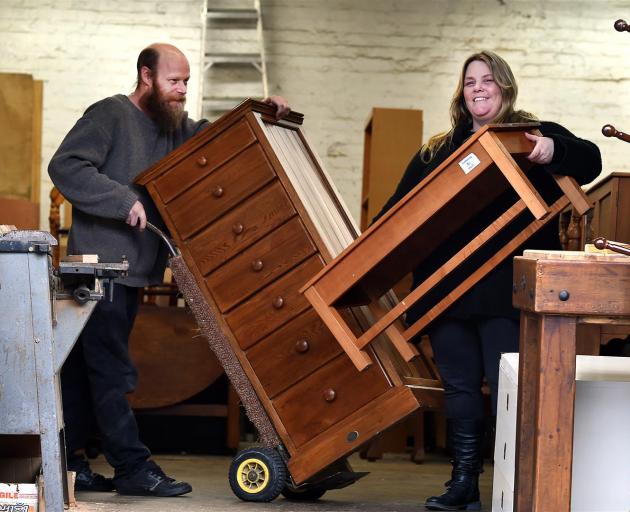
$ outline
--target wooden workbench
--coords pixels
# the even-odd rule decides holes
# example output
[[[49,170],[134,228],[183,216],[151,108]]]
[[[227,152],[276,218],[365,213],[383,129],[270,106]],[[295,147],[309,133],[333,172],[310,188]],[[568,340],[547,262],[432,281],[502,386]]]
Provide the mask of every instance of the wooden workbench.
[[[580,253],[582,252],[525,251],[524,256],[514,258],[514,306],[521,309],[519,384],[517,420],[515,498],[515,512],[566,512],[570,511],[575,389],[576,331],[581,324],[599,325],[604,324],[630,325],[630,258],[626,256]]]

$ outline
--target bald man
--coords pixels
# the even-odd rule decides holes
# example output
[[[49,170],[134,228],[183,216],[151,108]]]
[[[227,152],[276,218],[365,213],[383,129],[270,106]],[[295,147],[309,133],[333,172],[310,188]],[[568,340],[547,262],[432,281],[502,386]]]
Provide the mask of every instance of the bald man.
[[[184,110],[190,67],[185,55],[173,45],[153,44],[140,53],[137,63],[137,82],[135,90],[127,96],[119,94],[105,99],[90,106],[64,139],[49,164],[49,174],[53,182],[74,208],[68,243],[68,254],[98,254],[100,261],[117,262],[125,255],[129,262],[129,275],[114,285],[114,301],[100,301],[63,367],[61,378],[68,469],[77,472],[76,490],[111,491],[129,495],[175,496],[191,492],[191,485],[168,477],[150,457],[150,451],[140,440],[134,415],[125,396],[136,387],[137,373],[128,353],[128,340],[137,311],[139,288],[162,282],[167,256],[166,249],[155,235],[144,231],[147,220],[158,226],[164,226],[147,192],[132,183],[137,175],[165,156],[208,125],[207,121],[191,121]],[[92,472],[84,452],[94,421],[101,435],[103,452],[108,462],[114,469],[113,480]],[[264,100],[276,106],[278,118],[289,112],[288,105],[282,97],[274,96]]]

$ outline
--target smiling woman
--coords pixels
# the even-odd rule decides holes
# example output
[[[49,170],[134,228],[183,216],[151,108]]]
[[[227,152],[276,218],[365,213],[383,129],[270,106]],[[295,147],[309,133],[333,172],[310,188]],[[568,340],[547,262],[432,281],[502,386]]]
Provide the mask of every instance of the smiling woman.
[[[519,327],[518,312],[512,308],[512,263],[509,257],[435,320],[427,330],[445,390],[445,403],[449,439],[453,457],[453,472],[445,493],[428,498],[425,505],[429,510],[479,510],[481,506],[479,499],[478,476],[482,469],[482,443],[485,431],[484,402],[481,387],[484,375],[491,390],[493,417],[496,413],[499,359],[502,352],[518,352]],[[534,121],[536,116],[515,108],[517,84],[509,65],[498,55],[488,50],[470,55],[464,62],[450,107],[451,129],[432,137],[413,158],[395,192],[376,218],[383,215],[463,144],[470,135],[488,123],[509,123]],[[591,142],[578,138],[558,124],[542,121],[539,128],[542,136],[526,133],[525,137],[535,144],[527,158],[535,164],[527,174],[544,197],[557,193],[551,173],[574,176],[582,185],[592,180],[602,171],[599,149]],[[514,254],[519,254],[524,248],[561,249],[554,222],[550,222]],[[513,204],[515,198],[499,196],[486,211],[461,230],[479,232],[478,226],[506,204]],[[434,250],[435,255],[451,254],[459,238],[465,239],[467,234],[460,232]],[[407,311],[407,323],[412,324],[425,312],[426,304],[417,303]],[[419,286],[432,269],[423,267],[414,270],[412,288]]]
[[[484,61],[474,60],[466,67],[463,93],[466,106],[472,117],[473,132],[483,125],[497,117],[502,105],[502,95],[500,87],[496,83],[491,69]]]

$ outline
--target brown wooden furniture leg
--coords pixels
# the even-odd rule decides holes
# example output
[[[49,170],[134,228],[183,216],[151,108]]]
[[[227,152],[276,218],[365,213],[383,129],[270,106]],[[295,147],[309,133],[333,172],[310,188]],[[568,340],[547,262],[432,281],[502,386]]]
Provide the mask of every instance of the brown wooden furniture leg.
[[[425,411],[421,409],[413,415],[412,420],[414,425],[413,436],[414,443],[411,458],[412,461],[419,464],[424,462],[425,457],[424,440],[424,429]]]
[[[364,445],[360,452],[360,457],[369,461],[372,462],[383,458],[384,449],[382,445],[383,445],[382,436],[388,434],[386,433],[377,436],[369,442]]]
[[[521,317],[521,334],[519,376],[519,393],[517,419],[517,442],[515,491],[517,512],[570,512],[574,404],[575,398],[575,349],[576,317],[538,315],[523,313]]]

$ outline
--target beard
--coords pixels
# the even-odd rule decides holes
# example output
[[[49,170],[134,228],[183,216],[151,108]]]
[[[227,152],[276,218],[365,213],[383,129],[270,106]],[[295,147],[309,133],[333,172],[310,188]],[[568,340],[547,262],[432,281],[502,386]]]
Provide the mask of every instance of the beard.
[[[179,99],[175,99],[171,98],[156,86],[148,96],[146,106],[152,117],[162,132],[168,133],[172,133],[181,126],[182,122],[186,115],[184,108],[185,104],[185,98]],[[172,102],[176,102],[173,106]]]

